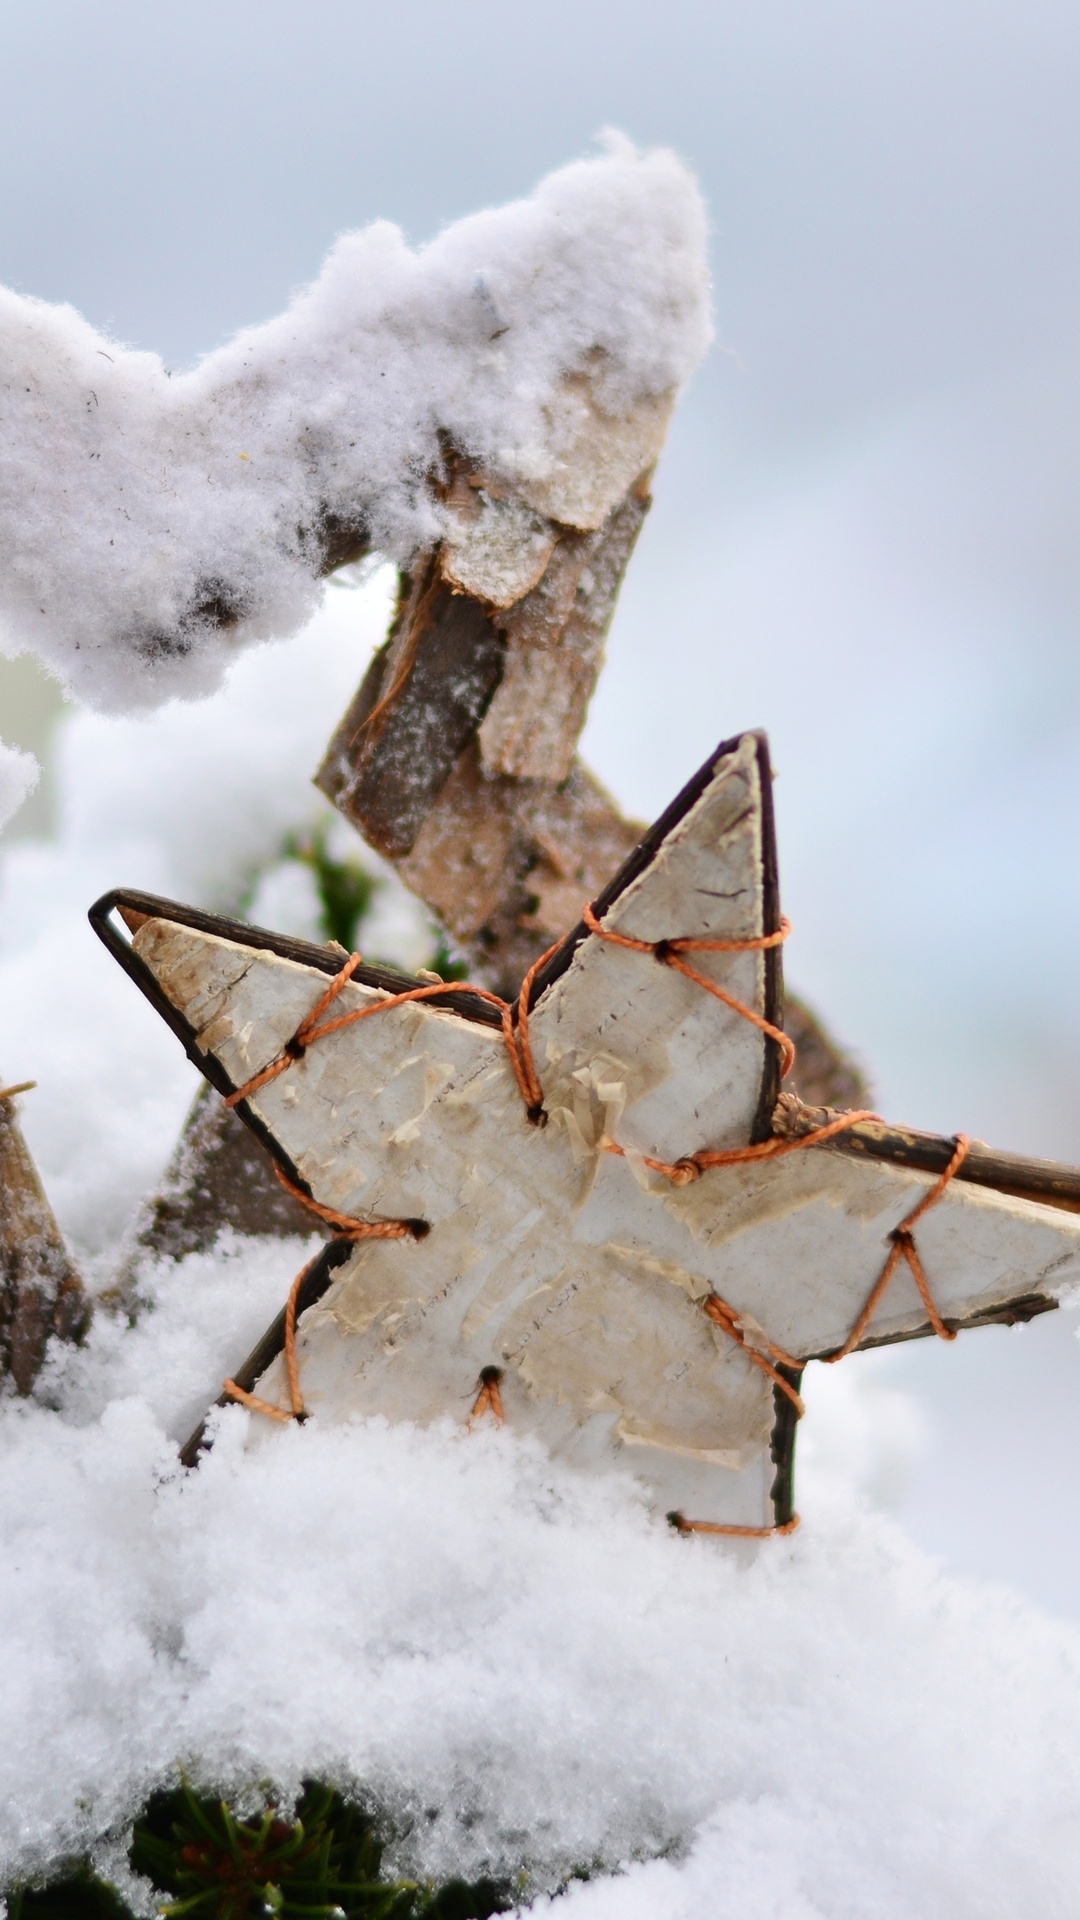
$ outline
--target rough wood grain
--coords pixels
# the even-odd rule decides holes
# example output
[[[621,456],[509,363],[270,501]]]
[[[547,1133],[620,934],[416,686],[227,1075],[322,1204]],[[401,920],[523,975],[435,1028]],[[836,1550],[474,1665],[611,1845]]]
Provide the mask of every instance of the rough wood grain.
[[[604,352],[596,350],[591,365],[565,376],[553,393],[548,408],[545,470],[530,482],[517,482],[523,502],[555,523],[586,532],[600,528],[641,475],[651,472],[661,451],[673,411],[675,395],[669,391],[640,400],[633,411],[622,416],[613,415],[599,402],[594,374],[603,372]]]
[[[366,839],[388,858],[399,859],[409,851],[424,820],[483,715],[503,668],[500,638],[487,609],[471,596],[457,592],[444,580],[437,558],[432,559],[406,590],[394,632],[378,655],[328,752],[335,770],[334,800],[351,819],[363,821]]]
[[[29,1394],[39,1374],[50,1334],[68,1340],[80,1340],[89,1321],[89,1307],[83,1286],[51,1210],[17,1120],[14,1099],[0,1097],[0,1384],[6,1377],[19,1395]]]
[[[480,763],[485,773],[560,784],[569,775],[602,658],[602,649],[622,578],[650,502],[642,484],[631,491],[596,533],[563,535],[537,585],[498,620],[506,644],[501,678],[479,727]]]
[[[398,863],[403,880],[434,911],[475,964],[476,974],[510,999],[533,960],[576,920],[583,902],[597,893],[633,847],[640,829],[620,815],[594,778],[578,763],[562,785],[483,776],[475,742],[463,753],[408,856]]]

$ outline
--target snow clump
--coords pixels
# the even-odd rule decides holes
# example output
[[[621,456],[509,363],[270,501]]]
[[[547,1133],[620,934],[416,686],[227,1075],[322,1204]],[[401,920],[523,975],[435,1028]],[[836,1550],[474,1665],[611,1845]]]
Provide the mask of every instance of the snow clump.
[[[156,354],[123,346],[96,331],[76,311],[0,289],[0,621],[5,649],[38,653],[80,699],[121,712],[213,689],[236,650],[253,640],[295,632],[314,611],[323,573],[371,548],[400,563],[437,540],[441,524],[438,488],[450,443],[492,481],[549,512],[552,483],[574,464],[567,454],[590,426],[628,466],[623,488],[651,461],[620,441],[628,419],[664,413],[701,358],[710,336],[704,209],[694,179],[670,151],[641,153],[614,135],[602,154],[549,175],[529,199],[459,221],[417,252],[385,221],[340,238],[317,277],[275,321],[245,330],[189,371],[171,376]]]
[[[36,785],[42,771],[34,755],[0,742],[0,830],[11,820]]]
[[[535,1896],[583,1866],[595,1877],[543,1911],[552,1920],[907,1920],[1013,1920],[1017,1914],[1073,1914],[1080,1873],[1080,1643],[1007,1595],[950,1581],[883,1519],[811,1501],[802,1535],[746,1556],[672,1534],[623,1478],[577,1475],[505,1431],[356,1424],[282,1429],[236,1408],[218,1416],[216,1445],[195,1474],[183,1474],[155,1402],[178,1393],[182,1368],[227,1366],[236,1315],[216,1341],[214,1317],[236,1250],[224,1249],[218,1276],[204,1255],[161,1273],[159,1334],[149,1314],[135,1331],[140,1369],[94,1346],[100,1408],[88,1419],[86,1372],[59,1413],[9,1403],[0,1426],[0,1619],[7,1677],[0,1701],[0,1874],[34,1871],[124,1825],[148,1792],[183,1766],[203,1786],[237,1791],[269,1778],[287,1795],[307,1773],[374,1796],[398,1823],[397,1863],[426,1874],[528,1871]],[[280,1244],[234,1276],[256,1319],[294,1250]],[[182,1309],[194,1330],[203,1305],[201,1342],[177,1340]]]

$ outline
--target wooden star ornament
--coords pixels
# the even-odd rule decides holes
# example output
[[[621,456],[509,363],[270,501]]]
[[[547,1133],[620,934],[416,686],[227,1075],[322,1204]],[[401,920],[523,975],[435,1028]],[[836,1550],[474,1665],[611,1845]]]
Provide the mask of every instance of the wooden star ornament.
[[[330,1421],[374,1413],[396,1420],[501,1419],[583,1469],[618,1468],[644,1480],[659,1507],[719,1531],[768,1531],[793,1524],[792,1461],[801,1367],[863,1347],[1031,1315],[1056,1305],[1056,1290],[1080,1274],[1080,1172],[802,1105],[782,1092],[782,942],[767,741],[748,733],[719,746],[568,935],[531,974],[512,1010],[479,990],[414,979],[320,948],[136,893],[109,893],[90,913],[98,932],[167,1020],[201,1070],[237,1110],[336,1237],[300,1279],[291,1306],[233,1378],[226,1396]]]

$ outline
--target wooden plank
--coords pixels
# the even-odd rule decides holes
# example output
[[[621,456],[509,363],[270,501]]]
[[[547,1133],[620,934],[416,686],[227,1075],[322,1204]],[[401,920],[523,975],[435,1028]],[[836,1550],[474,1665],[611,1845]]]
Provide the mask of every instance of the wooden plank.
[[[406,593],[396,630],[376,660],[330,747],[321,783],[350,819],[362,823],[366,839],[388,858],[398,859],[407,854],[461,752],[475,732],[502,672],[502,647],[488,610],[472,597],[453,591],[432,559]]]
[[[569,776],[589,703],[602,662],[602,650],[623,576],[650,502],[646,489],[635,486],[595,535],[564,535],[536,587],[497,621],[506,641],[502,676],[478,729],[481,763],[484,773],[559,784]]]
[[[582,1187],[571,1115],[575,1068],[567,1058],[568,1088],[553,1078],[551,1094],[567,1117],[544,1128],[530,1127],[500,1038],[484,1024],[423,1006],[403,1008],[342,1032],[340,1045],[329,1042],[245,1104],[324,1204],[369,1210],[376,1189],[389,1177],[395,1213],[418,1179],[432,1233],[422,1242],[353,1254],[311,1316],[330,1311],[355,1317],[358,1259],[374,1285],[415,1303],[426,1330],[416,1367],[372,1377],[372,1410],[393,1411],[400,1380],[419,1393],[416,1417],[434,1417],[467,1393],[494,1337],[515,1349],[506,1401],[515,1418],[581,1464],[607,1457],[653,1479],[662,1505],[704,1497],[717,1461],[725,1461],[738,1513],[754,1521],[766,1508],[774,1474],[767,1453],[773,1418],[771,1387],[664,1276],[621,1274],[621,1256],[583,1239],[572,1254],[573,1275],[557,1286],[567,1256],[564,1194]],[[292,962],[218,938],[147,918],[135,933],[137,955],[190,1023],[192,1049],[212,1055],[234,1085],[262,1053],[286,1038],[311,1000],[310,973]],[[703,900],[706,921],[738,913],[738,926],[759,924],[761,837],[747,822],[743,782],[756,776],[756,746],[752,740],[694,831],[740,872],[743,905]],[[728,1099],[716,1082],[709,1037],[716,1005],[673,973],[656,982],[664,1001],[673,994],[684,1053],[697,1064],[686,1100]],[[603,1300],[612,1287],[619,1326],[639,1328],[629,1348],[621,1333],[598,1364],[607,1410],[598,1414],[587,1398],[600,1390],[578,1356],[572,1330],[610,1317]],[[749,1081],[740,1074],[731,1126],[747,1125],[758,1103],[763,1041],[747,1027],[734,1044],[747,1050]],[[336,1380],[338,1357],[331,1349],[311,1372],[313,1403],[330,1417],[339,1388],[318,1382],[324,1362]],[[754,995],[764,977],[759,956],[738,956],[730,963],[744,992]],[[536,1285],[556,1288],[555,1313],[540,1320],[523,1278],[531,1273]],[[312,1133],[303,1092],[310,1083],[322,1118]],[[590,989],[579,968],[565,984],[571,1002]],[[351,984],[338,999],[343,1010],[372,992]],[[334,1346],[358,1358],[333,1319]],[[364,1353],[376,1335],[369,1316]],[[658,1351],[668,1360],[652,1379]]]
[[[647,473],[589,531],[525,518],[522,565],[514,573],[511,552],[488,535],[462,565],[461,531],[500,514],[500,538],[516,525],[514,503],[489,496],[486,483],[454,457],[447,497],[447,540],[403,590],[394,628],[330,743],[316,782],[372,845],[392,860],[465,950],[477,977],[511,994],[525,969],[621,862],[638,835],[573,755],[622,576],[648,504]],[[510,579],[520,597],[506,603]]]
[[[80,1278],[54,1216],[18,1123],[14,1098],[0,1098],[0,1380],[7,1376],[20,1396],[30,1393],[41,1369],[50,1335],[76,1341],[82,1338],[89,1321],[89,1304]]]

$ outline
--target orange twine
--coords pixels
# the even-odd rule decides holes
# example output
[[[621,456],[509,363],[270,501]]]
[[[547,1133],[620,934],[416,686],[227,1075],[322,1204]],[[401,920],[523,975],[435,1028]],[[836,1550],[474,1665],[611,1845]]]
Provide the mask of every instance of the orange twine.
[[[797,1417],[801,1418],[805,1410],[803,1401],[795,1388],[748,1338],[739,1315],[715,1293],[709,1293],[701,1303],[705,1314],[744,1350],[748,1359],[770,1378],[778,1390],[786,1396],[795,1408]],[[774,1360],[796,1371],[800,1370],[800,1362],[773,1343],[767,1335],[759,1334]]]
[[[846,1357],[859,1343],[901,1260],[906,1258],[936,1336],[946,1341],[956,1340],[957,1330],[946,1327],[934,1302],[913,1237],[913,1227],[939,1200],[964,1163],[972,1144],[965,1134],[956,1134],[954,1152],[947,1166],[935,1184],[917,1205],[891,1233],[892,1246],[882,1272],[844,1345],[827,1360],[831,1365]]]
[[[281,1409],[242,1388],[231,1378],[225,1381],[223,1390],[232,1398],[252,1409],[263,1413],[280,1421],[301,1420],[306,1418],[295,1348],[295,1328],[297,1301],[304,1282],[318,1260],[316,1255],[299,1273],[294,1280],[287,1300],[285,1322],[285,1356],[291,1406],[291,1410]]]
[[[786,1522],[768,1526],[755,1527],[694,1520],[687,1520],[678,1510],[667,1514],[668,1522],[676,1532],[687,1535],[696,1533],[754,1538],[770,1538],[794,1533],[801,1525],[800,1516],[794,1515]]]
[[[232,1109],[286,1071],[312,1045],[336,1031],[398,1006],[455,993],[468,993],[498,1008],[508,1057],[530,1122],[545,1121],[542,1087],[532,1053],[528,1023],[531,993],[537,974],[560,943],[554,943],[529,968],[516,1001],[511,1004],[487,989],[462,982],[440,982],[384,995],[375,1002],[329,1020],[322,1019],[363,959],[354,951],[277,1057],[224,1100]],[[711,994],[779,1046],[783,1080],[795,1063],[796,1050],[790,1036],[682,958],[687,952],[764,952],[782,945],[792,930],[786,917],[774,933],[735,939],[672,938],[650,943],[603,927],[591,903],[582,910],[587,932],[611,944],[656,958]],[[971,1141],[959,1134],[951,1160],[937,1182],[891,1234],[892,1245],[881,1274],[844,1345],[828,1361],[836,1364],[859,1344],[902,1259],[907,1261],[936,1336],[951,1341],[957,1332],[946,1327],[932,1296],[912,1233],[917,1222],[935,1205],[964,1163]],[[859,1122],[878,1118],[870,1110],[844,1112],[820,1128],[794,1139],[774,1138],[741,1148],[700,1150],[673,1163],[640,1154],[641,1163],[679,1187],[690,1183],[710,1169],[770,1159],[823,1144]],[[792,1404],[797,1419],[806,1411],[800,1394],[779,1368],[800,1372],[802,1363],[756,1329],[750,1337],[737,1311],[712,1292],[700,1302],[705,1313]],[[423,1238],[425,1223],[400,1220],[363,1220],[323,1205],[274,1167],[280,1183],[302,1205],[331,1227],[334,1240]],[[284,1349],[291,1410],[276,1407],[227,1380],[223,1391],[243,1405],[281,1421],[305,1418],[296,1351],[296,1308],[301,1288],[314,1263],[310,1261],[293,1282],[286,1307]],[[800,1517],[766,1528],[692,1520],[674,1512],[667,1517],[677,1532],[763,1538],[795,1532]],[[498,1367],[483,1368],[469,1424],[489,1411],[500,1425],[505,1421]],[[607,1137],[600,1143],[606,1152],[625,1157],[628,1149]]]
[[[486,989],[463,982],[438,982],[397,993],[386,993],[377,1001],[320,1024],[321,1019],[363,960],[360,952],[354,952],[276,1058],[224,1100],[231,1109],[279,1076],[306,1053],[311,1045],[339,1030],[396,1007],[448,994],[465,993],[493,1005],[500,1011],[503,1036],[523,1101],[531,1119],[538,1119],[543,1110],[543,1097],[528,1041],[526,1002],[536,975],[556,946],[552,946],[539,957],[526,975],[517,1003],[510,1003]]]
[[[479,1377],[478,1390],[469,1417],[469,1424],[473,1425],[487,1412],[491,1413],[498,1425],[506,1423],[501,1393],[502,1370],[494,1365],[483,1368]]]
[[[781,946],[791,934],[791,923],[782,915],[779,928],[774,933],[748,937],[712,940],[691,938],[674,938],[652,943],[604,928],[590,903],[583,910],[583,921],[590,933],[608,942],[633,951],[649,954],[693,981],[759,1029],[781,1048],[781,1079],[786,1078],[795,1062],[796,1048],[789,1036],[708,977],[684,962],[681,957],[685,952],[702,951],[729,953],[768,951]]]

